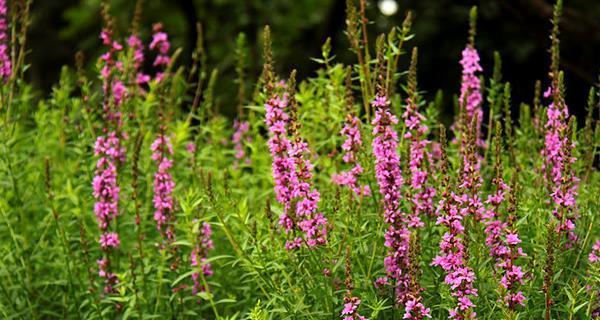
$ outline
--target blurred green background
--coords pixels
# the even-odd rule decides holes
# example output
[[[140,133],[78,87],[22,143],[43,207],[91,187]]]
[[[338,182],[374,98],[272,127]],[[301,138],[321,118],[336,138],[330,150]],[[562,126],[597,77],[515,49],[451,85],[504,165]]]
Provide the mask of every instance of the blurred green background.
[[[293,68],[298,69],[300,78],[311,76],[320,65],[309,58],[320,56],[320,47],[327,37],[332,37],[333,51],[338,61],[346,63],[355,62],[345,35],[345,0],[144,0],[141,34],[145,41],[149,40],[152,23],[162,21],[169,33],[174,46],[184,48],[181,63],[189,63],[196,37],[195,26],[198,21],[204,25],[209,69],[218,68],[220,73],[217,89],[219,107],[225,114],[232,115],[235,105],[235,61],[234,50],[237,33],[245,32],[250,48],[249,64],[252,77],[256,77],[261,67],[261,32],[265,24],[272,25],[273,47],[278,71],[285,75]],[[370,39],[374,40],[377,34],[388,31],[392,26],[401,24],[407,9],[415,12],[413,30],[416,36],[409,44],[419,46],[419,75],[420,87],[430,99],[438,88],[444,90],[447,100],[459,90],[460,73],[459,58],[467,37],[468,11],[471,5],[479,5],[479,16],[477,42],[486,76],[491,76],[493,51],[498,50],[503,57],[504,79],[512,83],[514,102],[531,102],[535,79],[547,79],[550,19],[552,11],[552,2],[545,0],[496,0],[474,1],[452,0],[388,0],[397,4],[397,13],[387,16],[383,14],[378,0],[368,0],[367,15],[372,22]],[[41,92],[46,92],[56,82],[62,65],[74,65],[74,55],[79,50],[84,51],[90,71],[102,49],[98,36],[101,27],[100,0],[34,0],[29,40],[29,60],[31,68],[27,75]],[[579,116],[583,114],[588,88],[596,81],[600,63],[600,0],[566,0],[562,31],[562,61],[567,81],[567,101],[572,111]],[[136,0],[111,0],[112,13],[117,20],[120,35],[127,36]]]

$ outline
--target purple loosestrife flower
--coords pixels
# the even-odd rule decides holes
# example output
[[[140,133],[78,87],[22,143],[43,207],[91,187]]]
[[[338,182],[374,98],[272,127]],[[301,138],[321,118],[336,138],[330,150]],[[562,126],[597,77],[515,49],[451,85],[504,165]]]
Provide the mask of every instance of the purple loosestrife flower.
[[[119,140],[112,131],[106,139],[102,136],[98,137],[95,147],[95,155],[99,157],[96,166],[96,175],[93,180],[93,194],[96,200],[94,207],[95,214],[98,222],[101,235],[99,242],[104,253],[104,257],[99,262],[99,276],[105,278],[104,293],[109,294],[114,292],[114,286],[117,282],[117,276],[110,271],[110,260],[109,256],[111,249],[115,249],[119,247],[120,243],[118,234],[108,231],[112,220],[118,216],[119,212],[118,206],[120,189],[117,183],[117,169],[116,165],[124,153],[119,144]]]
[[[425,161],[426,157],[431,159],[431,156],[426,149],[430,142],[425,138],[428,128],[422,122],[425,118],[417,110],[418,107],[413,98],[406,98],[407,105],[406,110],[402,116],[408,130],[403,137],[410,140],[410,159],[409,163],[410,179],[410,192],[412,199],[413,208],[408,217],[408,223],[409,227],[421,227],[424,225],[420,217],[422,213],[429,214],[433,214],[433,198],[435,195],[435,189],[431,187],[426,186],[428,173]]]
[[[271,135],[268,141],[269,150],[273,159],[272,164],[272,173],[274,178],[276,199],[284,206],[284,212],[280,218],[280,223],[288,233],[293,227],[294,223],[288,212],[291,208],[292,204],[292,191],[291,186],[297,183],[294,161],[289,155],[292,146],[290,141],[287,136],[287,128],[289,121],[289,117],[285,111],[288,103],[287,94],[281,97],[277,96],[272,97],[265,103],[266,115],[265,121]]]
[[[482,101],[481,85],[479,77],[476,73],[483,71],[479,63],[480,58],[476,49],[470,44],[462,51],[462,58],[460,62],[462,66],[462,77],[460,94],[459,99],[459,103],[462,111],[466,113],[466,120],[469,125],[474,124],[476,143],[477,147],[484,147],[485,144],[481,136],[481,126],[483,118],[483,111],[481,107]]]
[[[118,281],[116,274],[111,272],[110,254],[111,250],[118,248],[120,244],[119,235],[109,231],[111,221],[116,219],[119,214],[118,204],[119,200],[118,172],[117,167],[125,161],[125,149],[121,144],[120,138],[126,139],[127,135],[122,130],[122,115],[119,109],[122,102],[127,95],[127,91],[118,77],[118,73],[123,71],[122,63],[113,60],[122,47],[118,42],[112,40],[112,30],[105,28],[100,35],[103,43],[109,50],[101,56],[101,76],[103,84],[104,100],[103,104],[104,120],[103,135],[99,135],[94,148],[95,154],[98,158],[96,166],[96,174],[93,180],[93,195],[96,199],[94,209],[101,234],[99,241],[104,256],[98,262],[100,277],[105,278],[104,293],[109,294],[114,292],[114,286]]]
[[[295,163],[296,175],[299,181],[292,187],[292,195],[294,196],[295,208],[295,216],[299,219],[298,226],[304,234],[304,241],[309,248],[326,244],[327,228],[327,220],[320,211],[318,213],[318,203],[320,199],[320,192],[312,185],[312,172],[313,166],[309,159],[310,155],[307,143],[298,137],[292,145],[290,155]]]
[[[445,226],[448,230],[443,236],[440,245],[440,253],[433,260],[432,265],[441,267],[446,273],[445,281],[450,287],[451,295],[456,298],[458,303],[456,307],[450,310],[450,319],[476,319],[476,313],[472,310],[475,306],[471,299],[477,296],[477,290],[472,286],[475,279],[475,273],[467,266],[467,252],[464,244],[465,230],[463,223],[465,217],[467,213],[463,206],[468,200],[467,195],[459,196],[452,192],[446,192],[440,201],[438,209],[439,215],[436,223]]]
[[[133,52],[133,63],[134,71],[136,79],[135,81],[138,86],[144,85],[150,81],[150,76],[142,72],[141,69],[143,67],[144,59],[144,48],[143,44],[141,40],[137,34],[131,34],[127,41],[128,45]]]
[[[358,314],[358,309],[360,305],[361,301],[360,299],[356,297],[347,296],[345,297],[344,298],[344,307],[341,313],[341,316],[343,320],[366,320],[366,318],[365,317]]]
[[[272,171],[275,184],[276,199],[284,206],[284,211],[280,218],[279,223],[287,234],[292,234],[292,239],[287,241],[285,247],[289,250],[298,249],[304,244],[310,248],[326,243],[327,225],[327,219],[318,210],[318,203],[320,199],[320,193],[312,185],[312,171],[313,166],[309,159],[310,152],[306,143],[296,133],[292,138],[288,132],[288,126],[298,126],[285,111],[288,105],[295,108],[295,99],[290,104],[290,99],[294,99],[293,92],[289,97],[286,93],[281,96],[273,94],[265,104],[266,114],[265,120],[271,134],[268,143],[273,160],[272,165]],[[301,231],[302,237],[296,233]]]
[[[244,141],[250,142],[252,141],[252,137],[248,135],[249,129],[249,121],[240,121],[236,119],[233,126],[234,128],[234,133],[232,137],[232,141],[234,145],[234,156],[235,158],[234,167],[238,168],[239,162],[237,161],[243,160],[245,164],[250,164],[250,159],[246,153],[244,145]]]
[[[461,137],[461,150],[460,155],[462,159],[461,168],[461,184],[458,186],[462,194],[462,198],[466,200],[462,203],[466,205],[460,209],[466,210],[466,214],[471,217],[476,221],[480,221],[485,211],[480,194],[480,190],[482,183],[482,179],[479,171],[480,169],[481,159],[476,150],[476,133],[471,121],[471,125],[463,125],[463,128],[466,130]]]
[[[8,10],[6,0],[0,0],[0,77],[5,83],[12,74],[12,70],[10,52],[8,45],[9,40],[8,37],[8,25],[7,18]]]
[[[411,278],[406,267],[410,264],[409,258],[410,232],[407,226],[406,218],[400,210],[401,189],[403,184],[403,180],[400,168],[400,158],[397,151],[398,147],[398,138],[393,126],[398,123],[398,119],[390,112],[389,101],[385,95],[380,93],[375,98],[371,105],[375,108],[375,117],[372,122],[374,126],[373,133],[374,137],[372,145],[375,158],[375,172],[384,209],[384,219],[389,225],[385,235],[385,245],[388,249],[384,263],[388,277],[395,281],[397,303],[404,304],[407,300]]]
[[[168,39],[168,35],[162,31],[163,27],[162,23],[157,23],[153,25],[153,38],[149,46],[150,50],[157,50],[157,55],[153,63],[153,66],[166,68],[170,63],[170,58],[168,54],[170,47],[170,43]],[[161,71],[156,74],[156,79],[158,82],[162,81],[164,75]]]
[[[479,221],[485,211],[479,195],[479,189],[481,185],[481,179],[479,175],[478,158],[476,151],[476,132],[472,125],[466,126],[466,130],[461,136],[461,151],[462,163],[460,193],[456,194],[447,189],[439,203],[437,224],[444,225],[449,230],[443,235],[440,245],[440,254],[434,258],[432,265],[441,267],[446,273],[445,281],[450,287],[452,296],[457,298],[457,306],[450,311],[450,319],[476,319],[475,305],[471,299],[477,296],[477,289],[474,288],[475,274],[468,265],[468,253],[465,244],[466,238],[464,222],[467,217]]]
[[[553,96],[554,98],[547,110],[547,121],[545,125],[545,142],[542,154],[545,160],[542,166],[542,171],[546,173],[547,183],[552,201],[554,205],[553,214],[560,222],[557,228],[559,233],[565,233],[567,237],[567,241],[565,245],[569,248],[579,239],[574,230],[577,217],[576,210],[576,199],[579,180],[575,175],[570,166],[577,160],[572,154],[574,143],[570,141],[568,124],[565,122],[569,117],[568,107],[566,105],[559,88],[550,87],[544,94],[546,98]]]
[[[203,222],[198,231],[197,242],[190,256],[191,266],[196,269],[201,266],[203,276],[211,276],[213,273],[210,262],[207,262],[208,251],[214,248],[213,241],[211,240],[212,230],[210,224]],[[193,295],[195,295],[199,292],[203,292],[206,288],[200,283],[200,275],[198,271],[191,274],[194,283],[192,290]]]
[[[346,122],[340,133],[341,135],[347,137],[342,146],[344,152],[343,161],[348,164],[353,165],[351,169],[332,176],[332,180],[335,184],[348,187],[358,196],[370,196],[371,191],[368,185],[359,185],[357,180],[364,170],[358,162],[357,155],[363,144],[361,136],[360,127],[361,122],[359,118],[349,114],[347,117]]]
[[[592,250],[588,256],[590,263],[595,263],[600,262],[600,240],[596,240],[593,246]]]
[[[358,311],[361,301],[359,298],[353,295],[354,285],[352,279],[351,265],[350,256],[350,246],[346,246],[346,257],[345,274],[346,278],[345,281],[346,291],[344,297],[344,306],[341,312],[341,318],[344,320],[366,320],[366,318],[358,313]]]
[[[490,249],[490,255],[495,261],[496,267],[499,267],[499,273],[502,277],[500,283],[504,290],[503,300],[509,309],[514,310],[518,304],[524,306],[525,297],[518,287],[524,283],[523,279],[524,275],[520,266],[516,266],[516,261],[519,257],[526,256],[519,244],[521,240],[512,226],[513,217],[509,217],[509,222],[504,222],[499,215],[499,210],[500,206],[505,200],[506,195],[509,191],[514,192],[504,182],[500,175],[493,179],[493,183],[496,187],[496,191],[492,194],[488,196],[486,203],[490,205],[483,217],[483,221],[485,225],[486,240],[486,244]]]
[[[157,228],[160,232],[164,240],[170,243],[174,242],[175,238],[173,222],[175,218],[173,213],[174,207],[174,203],[172,194],[175,184],[169,171],[173,164],[172,160],[167,157],[173,154],[173,150],[171,142],[169,138],[165,136],[163,127],[157,138],[151,146],[152,158],[158,165],[157,171],[154,175],[154,193],[153,202],[155,210],[154,215],[154,219],[157,224]]]

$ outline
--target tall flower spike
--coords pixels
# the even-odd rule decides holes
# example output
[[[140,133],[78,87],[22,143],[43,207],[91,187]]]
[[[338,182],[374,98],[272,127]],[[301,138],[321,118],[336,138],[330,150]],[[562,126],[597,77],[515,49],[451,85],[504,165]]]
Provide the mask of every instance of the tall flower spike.
[[[554,9],[552,38],[551,57],[551,69],[549,73],[551,84],[548,90],[544,93],[544,97],[553,99],[547,110],[547,118],[544,145],[542,155],[545,159],[542,166],[542,171],[546,178],[546,183],[551,200],[554,206],[553,214],[559,222],[556,231],[567,236],[565,247],[570,248],[579,239],[574,231],[577,217],[576,206],[577,191],[579,180],[575,175],[572,165],[577,159],[571,154],[575,144],[571,140],[570,127],[566,122],[569,117],[568,108],[564,99],[564,75],[559,69],[559,25],[562,8],[562,1],[558,0]]]
[[[292,185],[292,193],[294,197],[294,205],[295,215],[299,221],[298,226],[303,235],[303,242],[310,248],[319,245],[324,245],[327,241],[327,220],[320,211],[318,213],[318,203],[320,199],[320,193],[314,186],[312,181],[313,177],[312,173],[313,165],[310,160],[311,155],[307,143],[301,138],[299,130],[300,124],[297,118],[297,102],[295,96],[296,85],[295,80],[296,70],[292,70],[288,85],[288,90],[290,110],[290,131],[292,142],[292,146],[289,155],[294,161],[296,175],[298,179],[297,184]],[[299,238],[295,238],[294,242],[288,242],[287,247],[291,248],[297,245]]]
[[[417,233],[413,232],[411,235],[409,254],[409,265],[410,285],[409,292],[405,306],[405,311],[403,319],[415,319],[420,320],[426,318],[431,318],[430,312],[430,308],[426,308],[423,303],[423,299],[421,293],[424,289],[420,286],[419,281],[421,274],[421,270],[419,265],[420,257],[420,241]]]
[[[323,215],[317,211],[320,194],[312,185],[312,171],[313,166],[308,158],[309,154],[308,146],[300,137],[298,133],[298,123],[296,119],[295,82],[295,71],[293,71],[288,84],[289,92],[281,94],[276,93],[272,82],[271,67],[265,67],[265,91],[270,95],[265,105],[266,112],[265,121],[269,129],[270,135],[268,143],[272,158],[272,172],[275,184],[276,199],[283,205],[284,211],[280,217],[280,224],[291,239],[286,242],[286,249],[291,250],[301,248],[304,244],[310,248],[326,243],[327,221]],[[265,61],[270,61],[269,57],[265,57]],[[285,110],[289,108],[290,116]]]
[[[446,284],[450,286],[451,295],[457,299],[457,306],[450,310],[450,319],[476,319],[476,314],[474,310],[475,306],[472,299],[477,296],[477,289],[474,288],[475,275],[472,269],[468,265],[465,228],[464,221],[468,214],[468,209],[465,208],[468,202],[469,197],[466,193],[459,195],[452,191],[451,187],[449,174],[447,172],[443,180],[444,190],[437,209],[437,219],[436,224],[445,226],[447,230],[443,236],[440,245],[440,253],[433,259],[432,266],[440,266],[446,274],[445,279]],[[446,159],[445,151],[446,146],[442,144],[442,158]],[[442,167],[447,167],[447,162],[445,159]],[[441,137],[445,139],[445,133]]]
[[[195,295],[206,290],[199,280],[204,277],[211,276],[213,273],[210,262],[207,262],[208,252],[214,248],[213,242],[211,238],[212,232],[210,224],[203,222],[198,227],[195,246],[191,253],[190,258],[192,268],[196,269],[196,272],[192,273],[193,286],[192,289],[192,294]],[[200,222],[196,221],[194,222],[198,223]],[[202,274],[202,278],[201,276],[200,271]]]
[[[144,59],[144,46],[139,36],[139,23],[141,19],[143,6],[143,0],[137,0],[136,3],[134,14],[132,21],[131,33],[127,41],[127,44],[131,51],[132,57],[132,73],[135,78],[130,81],[137,83],[135,84],[139,86],[147,83],[150,79],[149,75],[144,74],[141,69],[143,67]],[[137,92],[143,92],[139,87]]]
[[[385,80],[383,76],[385,68],[385,63],[383,53],[383,43],[378,41],[378,53],[377,94],[371,104],[375,111],[375,116],[372,122],[374,127],[372,133],[374,137],[372,144],[373,152],[375,159],[375,172],[384,211],[384,220],[389,225],[385,235],[385,245],[388,249],[384,262],[388,279],[393,281],[395,286],[397,303],[401,305],[405,304],[409,293],[410,277],[407,268],[409,264],[408,255],[410,240],[410,231],[407,226],[406,216],[401,212],[400,203],[403,180],[400,168],[400,158],[397,151],[398,147],[398,137],[394,127],[398,122],[397,117],[390,112],[390,105],[385,88]]]
[[[108,8],[106,4],[103,8],[103,13],[105,20],[105,27],[102,31],[100,37],[108,50],[101,58],[101,76],[103,84],[104,98],[103,105],[104,121],[102,134],[98,136],[94,149],[95,154],[98,158],[96,166],[96,174],[92,182],[93,190],[93,195],[96,200],[94,210],[101,234],[99,242],[103,254],[102,258],[98,260],[99,276],[104,279],[104,294],[114,294],[114,287],[118,281],[116,274],[112,272],[111,259],[111,252],[120,246],[119,234],[110,231],[111,223],[119,214],[119,197],[120,189],[118,185],[118,166],[125,161],[125,149],[121,144],[121,138],[127,138],[122,129],[122,116],[119,108],[126,93],[125,88],[118,76],[122,69],[122,65],[114,60],[118,51],[122,50],[122,46],[112,39],[112,24],[108,12]]]
[[[481,82],[477,72],[484,71],[479,63],[480,59],[477,51],[475,47],[476,21],[477,15],[477,7],[472,7],[470,14],[470,19],[469,40],[467,46],[462,52],[462,58],[460,62],[462,66],[462,79],[459,100],[460,112],[466,114],[466,120],[469,125],[473,124],[475,129],[476,145],[483,148],[485,145],[481,135],[481,126],[483,118],[483,111],[481,107],[482,101]],[[465,134],[463,131],[461,135]]]
[[[354,100],[352,95],[351,80],[351,70],[349,66],[346,76],[346,104],[347,114],[345,124],[339,135],[347,137],[342,146],[344,152],[343,161],[348,164],[353,166],[351,169],[332,176],[332,182],[338,185],[349,187],[353,191],[356,196],[370,196],[371,191],[369,185],[359,185],[358,179],[362,174],[364,170],[358,161],[358,154],[361,150],[363,145],[360,128],[361,124],[361,120],[356,115],[354,111]]]
[[[516,265],[516,260],[520,257],[525,256],[519,244],[521,241],[514,226],[516,206],[515,199],[515,182],[510,189],[503,180],[502,165],[502,143],[501,126],[499,122],[496,122],[496,135],[494,140],[496,161],[495,166],[496,176],[492,182],[496,188],[495,192],[489,195],[486,202],[489,207],[484,215],[483,220],[485,226],[486,240],[486,244],[490,250],[490,256],[495,260],[495,264],[499,271],[498,274],[502,276],[500,283],[503,289],[503,294],[502,299],[506,305],[511,310],[515,310],[517,305],[524,305],[525,297],[522,291],[519,290],[519,286],[523,284],[523,278],[524,274],[520,266]],[[500,213],[502,204],[508,202],[507,210],[508,214],[507,219],[503,219]]]
[[[141,69],[143,65],[144,61],[144,55],[143,44],[141,40],[137,34],[131,34],[127,41],[128,46],[132,51],[133,69],[133,73],[135,76],[135,83],[139,86],[145,84],[150,80],[150,75],[144,74]]]
[[[245,142],[252,142],[252,137],[248,133],[250,126],[248,121],[244,120],[243,115],[244,108],[243,107],[245,100],[245,80],[244,78],[246,53],[245,52],[245,38],[243,33],[240,33],[237,40],[236,56],[238,61],[236,67],[236,72],[238,75],[238,96],[237,117],[234,121],[233,125],[234,133],[232,137],[232,142],[234,146],[234,158],[235,156],[234,166],[236,169],[241,161],[246,164],[250,164],[250,158],[247,153]]]
[[[346,251],[346,265],[345,272],[346,278],[345,282],[346,288],[346,292],[344,296],[344,306],[342,311],[341,316],[343,320],[366,320],[366,318],[358,313],[358,309],[360,305],[361,301],[359,298],[353,295],[353,291],[354,287],[352,281],[351,271],[350,252],[350,248],[351,247],[347,246]]]
[[[163,31],[163,27],[162,23],[157,23],[153,25],[153,38],[149,46],[150,50],[157,50],[157,55],[152,66],[165,68],[168,67],[171,61],[169,55],[170,43],[168,39],[168,35]],[[163,72],[158,72],[156,75],[156,80],[159,82],[163,80],[164,74]]]
[[[175,184],[169,171],[173,164],[169,158],[173,153],[173,148],[170,139],[165,134],[165,128],[161,123],[161,128],[158,136],[151,146],[152,158],[157,164],[157,170],[154,176],[154,181],[153,202],[155,210],[154,215],[154,219],[157,225],[157,229],[167,244],[173,243],[175,240],[174,228],[173,224],[175,217],[173,213],[174,209],[174,200],[172,195]]]
[[[236,168],[238,168],[241,161],[246,164],[250,164],[250,159],[247,154],[245,144],[247,142],[252,142],[252,137],[248,134],[250,127],[249,122],[244,120],[235,119],[233,125],[234,133],[232,137],[232,142],[234,146],[234,159],[235,157],[234,166]]]
[[[431,158],[427,150],[427,146],[431,143],[426,138],[428,127],[422,123],[426,118],[418,112],[417,71],[417,62],[418,50],[415,46],[412,53],[411,63],[409,69],[406,104],[406,109],[402,116],[406,127],[406,131],[404,138],[410,140],[409,152],[410,190],[408,191],[412,204],[411,212],[408,216],[408,221],[409,227],[421,227],[424,225],[421,219],[421,214],[432,214],[433,208],[433,198],[435,194],[435,189],[427,185],[428,177],[428,172],[426,160]]]
[[[273,91],[275,87],[275,80],[273,68],[273,59],[271,46],[272,46],[271,40],[271,36],[270,27],[266,25],[263,32],[263,60],[264,60],[262,73],[261,78],[264,86],[266,98],[269,99],[273,96]]]
[[[6,0],[0,0],[0,77],[2,81],[6,83],[12,74],[12,67],[11,63],[10,50],[8,46],[9,41],[8,30],[8,20],[7,22],[8,10]]]

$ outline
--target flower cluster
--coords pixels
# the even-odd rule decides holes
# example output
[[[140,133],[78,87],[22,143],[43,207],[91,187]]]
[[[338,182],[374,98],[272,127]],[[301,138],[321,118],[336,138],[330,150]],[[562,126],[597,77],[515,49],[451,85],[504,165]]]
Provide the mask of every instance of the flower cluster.
[[[210,224],[203,222],[198,231],[197,242],[190,256],[191,264],[192,267],[197,269],[199,267],[201,268],[203,276],[211,276],[213,273],[210,263],[206,261],[208,255],[208,251],[214,248],[213,241],[211,240],[212,230]],[[193,282],[194,282],[192,290],[193,295],[195,295],[199,292],[203,292],[205,290],[204,286],[200,282],[200,273],[195,271],[192,275]]]
[[[274,178],[276,199],[284,206],[284,212],[290,211],[292,204],[292,185],[297,183],[297,179],[294,162],[289,156],[292,145],[290,140],[288,139],[287,128],[289,124],[289,117],[285,111],[288,103],[287,95],[280,97],[276,96],[272,98],[265,104],[266,116],[265,120],[271,135],[268,141],[269,148],[272,158],[272,173]],[[293,221],[285,213],[281,217],[280,222],[287,232],[292,229]]]
[[[410,139],[410,159],[409,163],[410,177],[410,191],[412,198],[413,209],[408,217],[408,223],[409,227],[421,227],[424,225],[420,217],[422,213],[429,214],[433,214],[433,198],[435,195],[435,189],[431,187],[426,186],[428,173],[425,162],[426,157],[431,158],[426,149],[429,143],[425,136],[429,128],[421,122],[425,119],[417,110],[418,107],[411,97],[406,99],[407,104],[406,111],[402,114],[407,130],[403,138]]]
[[[123,71],[122,63],[114,60],[116,55],[123,47],[111,38],[112,34],[111,29],[103,29],[100,35],[103,43],[109,50],[101,56],[101,76],[103,83],[104,100],[103,105],[105,120],[103,131],[103,135],[99,135],[94,148],[95,156],[99,157],[96,164],[96,174],[92,182],[93,190],[93,195],[96,200],[94,209],[101,234],[99,242],[104,255],[98,262],[99,276],[105,279],[104,292],[108,294],[114,292],[114,286],[118,280],[116,274],[111,272],[110,255],[111,250],[118,248],[120,244],[119,235],[113,232],[109,232],[110,224],[119,214],[118,203],[119,205],[118,165],[125,161],[125,149],[121,144],[121,139],[126,139],[127,135],[121,130],[122,124],[122,116],[119,108],[127,94],[127,90],[119,78],[117,72]]]
[[[300,248],[304,242],[309,248],[326,243],[327,221],[322,213],[317,212],[320,194],[312,185],[312,171],[313,166],[308,158],[309,152],[307,144],[297,137],[293,143],[288,137],[288,125],[290,125],[290,118],[285,110],[288,104],[287,95],[281,97],[275,96],[269,99],[265,105],[266,111],[266,123],[269,128],[271,136],[268,142],[270,151],[273,158],[272,171],[275,183],[275,191],[277,200],[284,206],[284,212],[280,217],[279,223],[287,233],[298,231],[303,232],[303,237],[297,236],[286,242],[286,249],[290,250]]]
[[[486,241],[486,245],[490,250],[490,255],[495,261],[496,265],[500,270],[502,277],[500,282],[505,291],[503,299],[509,309],[514,310],[518,304],[524,306],[525,297],[518,287],[523,284],[523,272],[520,266],[516,266],[516,259],[525,255],[521,247],[517,245],[522,241],[512,226],[511,218],[508,222],[503,221],[499,215],[499,211],[501,204],[505,201],[506,195],[510,190],[501,177],[494,178],[493,182],[496,187],[495,193],[489,195],[485,203],[490,205],[483,216],[483,221],[485,225]]]
[[[445,232],[440,243],[440,254],[434,258],[432,265],[441,267],[446,272],[445,281],[450,287],[452,296],[457,298],[458,304],[456,307],[450,310],[450,319],[476,319],[476,313],[472,310],[475,306],[471,299],[477,296],[477,290],[473,286],[475,279],[475,273],[468,267],[467,260],[467,249],[464,242],[465,232],[463,221],[467,214],[467,210],[464,206],[468,201],[467,195],[458,196],[453,192],[446,191],[443,198],[439,201],[437,224],[446,226],[448,230]]]
[[[114,286],[117,282],[117,276],[110,271],[110,261],[109,254],[111,250],[119,247],[120,243],[118,234],[113,232],[109,232],[110,222],[118,216],[119,212],[118,206],[120,189],[117,183],[117,170],[116,166],[120,155],[125,154],[121,149],[119,140],[113,132],[106,139],[102,136],[98,137],[95,147],[95,155],[100,157],[97,162],[96,167],[97,168],[96,175],[93,180],[93,194],[96,200],[94,207],[96,217],[101,233],[99,242],[105,254],[98,262],[99,270],[99,276],[105,279],[104,292],[108,294],[114,292]]]
[[[410,295],[404,305],[405,309],[405,312],[402,319],[418,319],[431,318],[430,312],[430,308],[426,308],[422,302],[422,297],[419,295]]]
[[[170,43],[168,39],[168,35],[162,31],[163,27],[162,23],[157,23],[153,25],[153,38],[149,46],[150,50],[157,50],[158,52],[156,57],[153,63],[153,66],[158,67],[167,67],[170,62],[170,58],[168,54],[170,47]],[[164,75],[161,71],[156,76],[157,81],[159,82],[163,79]]]
[[[343,320],[365,320],[367,319],[359,314],[358,313],[358,309],[360,305],[361,301],[359,298],[351,296],[345,296],[344,299],[344,307],[341,313],[341,316]]]
[[[478,147],[483,147],[485,144],[481,136],[481,126],[483,118],[483,111],[481,107],[482,101],[481,85],[479,77],[476,73],[483,71],[479,63],[480,59],[477,51],[472,45],[468,45],[462,52],[462,58],[460,62],[462,66],[462,77],[460,94],[459,98],[459,102],[462,111],[466,112],[467,119],[466,120],[468,124],[472,123],[474,118],[476,143]]]
[[[133,52],[133,66],[136,79],[135,81],[138,86],[146,84],[150,81],[150,75],[145,74],[141,71],[144,61],[144,49],[143,44],[141,40],[137,34],[131,34],[127,41],[128,45]]]
[[[7,18],[8,10],[6,0],[0,0],[0,77],[5,83],[12,74],[12,68],[11,64],[10,51],[8,45],[8,25]]]
[[[174,228],[172,223],[175,217],[173,214],[174,207],[174,203],[172,194],[175,184],[169,171],[173,164],[172,160],[167,157],[173,154],[173,148],[170,139],[161,132],[151,146],[152,158],[158,165],[158,169],[154,176],[154,191],[153,202],[155,210],[154,215],[154,219],[157,224],[157,228],[165,240],[172,243],[175,239]]]
[[[112,101],[106,99],[104,103],[104,109],[109,121],[115,122],[117,127],[121,126],[122,116],[119,110],[109,110],[112,103],[115,109],[119,107],[127,96],[128,92],[126,87],[118,76],[117,71],[122,73],[124,68],[122,62],[115,59],[119,52],[123,50],[123,46],[117,41],[112,39],[112,31],[109,29],[102,29],[100,37],[104,45],[108,48],[107,52],[103,54],[100,58],[102,65],[100,73],[103,81],[103,89],[105,96],[112,97]]]
[[[240,121],[236,119],[233,126],[234,128],[234,133],[232,137],[232,141],[234,145],[234,156],[235,158],[234,167],[238,168],[239,162],[237,161],[244,160],[245,164],[250,164],[250,159],[247,155],[245,150],[244,143],[245,141],[250,142],[252,141],[252,137],[248,135],[249,127],[249,121]]]
[[[555,101],[551,102],[547,110],[547,117],[544,149],[542,151],[542,155],[546,158],[541,170],[546,173],[551,197],[555,206],[553,213],[560,223],[557,231],[561,233],[566,233],[567,239],[566,247],[570,247],[577,241],[578,237],[574,231],[576,218],[576,199],[579,180],[571,170],[571,166],[577,159],[571,155],[575,144],[570,142],[568,131],[568,126],[565,122],[569,116],[567,107],[558,88],[554,88],[550,87],[543,95],[547,98],[556,94]]]
[[[295,216],[299,219],[298,226],[304,234],[304,240],[308,247],[326,244],[327,226],[327,220],[322,213],[318,212],[318,203],[320,200],[320,193],[312,184],[312,173],[313,165],[309,159],[310,155],[307,143],[298,138],[293,143],[290,155],[294,160],[298,182],[293,188],[293,193],[295,204]],[[287,248],[298,248],[300,238],[297,237],[293,242],[286,244]]]
[[[384,263],[388,277],[395,281],[397,303],[404,304],[407,300],[410,287],[411,278],[407,270],[409,263],[410,231],[407,226],[406,219],[400,209],[401,189],[403,184],[403,180],[400,168],[400,158],[397,151],[398,147],[398,136],[393,126],[398,123],[398,119],[390,112],[389,101],[385,95],[378,94],[372,103],[375,109],[375,117],[372,122],[374,126],[373,133],[374,137],[372,145],[375,158],[375,171],[384,209],[384,219],[389,225],[385,235],[385,245],[388,249]]]
[[[600,262],[600,240],[596,240],[593,246],[592,250],[588,256],[590,263],[595,263]]]
[[[361,122],[359,118],[349,114],[347,117],[346,122],[340,133],[341,135],[347,137],[342,146],[345,153],[343,157],[344,162],[353,166],[350,170],[339,173],[332,176],[332,182],[338,185],[347,186],[358,196],[370,196],[371,191],[368,185],[359,185],[357,180],[364,170],[358,162],[357,156],[363,144],[361,136],[360,127]]]

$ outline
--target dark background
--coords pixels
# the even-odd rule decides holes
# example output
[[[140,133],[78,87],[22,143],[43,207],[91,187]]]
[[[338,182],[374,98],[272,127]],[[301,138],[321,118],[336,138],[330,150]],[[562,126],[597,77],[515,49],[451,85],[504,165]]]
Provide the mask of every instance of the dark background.
[[[145,42],[150,38],[151,24],[160,21],[164,23],[174,46],[183,48],[182,63],[189,63],[189,57],[195,43],[195,23],[200,21],[205,28],[209,68],[219,68],[220,76],[217,85],[220,108],[230,116],[234,110],[235,40],[238,33],[243,31],[247,36],[250,48],[250,72],[255,78],[261,67],[261,30],[266,23],[272,26],[273,46],[278,71],[285,75],[293,68],[298,69],[300,77],[312,76],[319,65],[309,59],[320,56],[320,47],[327,37],[332,37],[333,50],[337,60],[346,63],[354,62],[355,56],[348,50],[349,45],[345,35],[345,0],[145,0],[142,23],[142,36]],[[553,3],[547,0],[492,0],[478,1],[456,0],[396,0],[400,10],[389,18],[380,13],[376,0],[368,0],[367,14],[372,23],[370,27],[370,40],[374,40],[376,35],[402,23],[406,10],[414,10],[413,31],[417,37],[408,44],[419,46],[419,74],[420,88],[426,91],[426,96],[431,97],[438,88],[443,90],[447,100],[460,89],[460,53],[466,43],[469,7],[479,5],[477,45],[481,55],[486,77],[491,75],[494,49],[502,54],[504,79],[512,83],[514,104],[532,101],[535,79],[542,79],[547,85],[549,34]],[[101,27],[100,0],[34,0],[29,39],[29,61],[31,68],[28,75],[39,90],[46,93],[57,80],[62,65],[74,65],[74,53],[79,50],[83,51],[91,70],[102,49],[98,36]],[[600,63],[600,0],[566,0],[562,27],[562,68],[566,71],[567,101],[572,112],[579,116],[583,115],[589,87],[597,80]],[[111,0],[112,11],[122,36],[127,36],[136,0]]]

